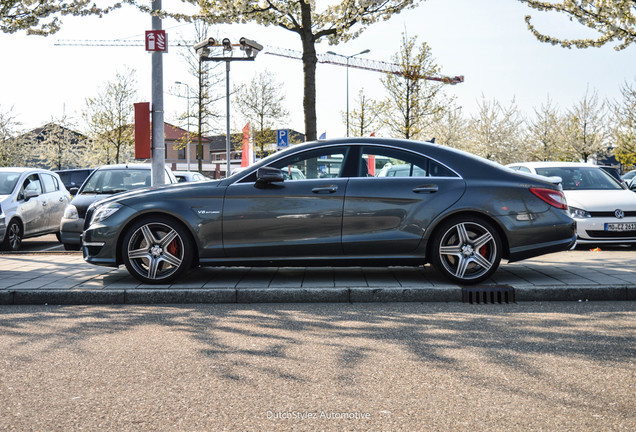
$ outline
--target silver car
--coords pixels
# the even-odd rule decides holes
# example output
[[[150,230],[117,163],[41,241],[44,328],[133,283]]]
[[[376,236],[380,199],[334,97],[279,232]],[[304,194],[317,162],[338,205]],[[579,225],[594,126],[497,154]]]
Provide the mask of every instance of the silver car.
[[[34,237],[54,233],[59,236],[60,221],[66,207],[71,200],[71,196],[62,183],[58,175],[48,170],[29,168],[0,168],[0,231],[0,249],[14,251],[19,249],[24,238]]]

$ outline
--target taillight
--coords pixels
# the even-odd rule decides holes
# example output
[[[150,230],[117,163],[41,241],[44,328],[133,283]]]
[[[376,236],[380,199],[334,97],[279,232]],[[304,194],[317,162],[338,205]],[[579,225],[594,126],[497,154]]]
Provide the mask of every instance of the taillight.
[[[537,188],[530,188],[530,191],[536,196],[542,200],[550,205],[563,210],[568,210],[567,202],[565,197],[562,191],[555,190],[551,189]]]

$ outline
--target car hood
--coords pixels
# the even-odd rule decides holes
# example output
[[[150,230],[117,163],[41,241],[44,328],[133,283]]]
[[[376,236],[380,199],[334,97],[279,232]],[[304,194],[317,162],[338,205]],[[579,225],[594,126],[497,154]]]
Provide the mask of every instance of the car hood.
[[[619,209],[626,211],[636,211],[636,194],[628,190],[576,190],[578,191],[564,190],[568,206],[582,209],[588,211],[612,211]]]
[[[85,214],[88,207],[94,202],[101,199],[112,196],[111,194],[105,195],[107,194],[79,194],[72,199],[71,204],[76,207],[80,217],[84,217]]]
[[[153,197],[167,198],[167,194],[176,197],[185,197],[186,195],[195,196],[203,194],[195,192],[204,188],[213,188],[220,185],[222,181],[205,181],[203,182],[192,182],[180,183],[136,189],[109,196],[99,201],[95,206],[100,206],[114,202],[119,202],[123,204],[128,205],[142,198],[145,200],[153,200]]]

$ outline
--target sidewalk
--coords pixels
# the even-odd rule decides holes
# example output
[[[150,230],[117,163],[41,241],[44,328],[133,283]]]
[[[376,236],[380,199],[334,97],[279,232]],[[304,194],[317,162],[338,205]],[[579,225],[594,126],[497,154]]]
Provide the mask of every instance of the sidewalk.
[[[160,304],[215,303],[302,302],[462,302],[462,288],[443,279],[429,265],[420,268],[400,267],[378,268],[357,267],[345,268],[247,268],[200,268],[193,271],[181,282],[170,285],[143,285],[130,276],[123,266],[118,269],[95,266],[85,263],[80,253],[31,253],[27,254],[0,254],[0,305],[23,304]],[[636,300],[636,250],[628,249],[597,252],[580,250],[558,253],[510,264],[504,262],[491,280],[480,286],[490,288],[513,287],[516,301],[555,301]]]

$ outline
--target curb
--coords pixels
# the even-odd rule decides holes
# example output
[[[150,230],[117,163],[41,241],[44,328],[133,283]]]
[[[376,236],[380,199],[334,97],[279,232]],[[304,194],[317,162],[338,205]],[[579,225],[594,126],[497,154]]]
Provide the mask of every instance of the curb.
[[[237,303],[241,304],[258,303],[348,303],[381,302],[462,302],[462,291],[461,287],[437,288],[387,288],[258,288],[236,289],[141,289],[107,290],[26,290],[0,291],[0,305],[103,305],[126,304],[136,305],[147,304],[188,304]],[[567,301],[636,301],[636,287],[629,285],[624,286],[525,286],[514,288],[516,302]]]

